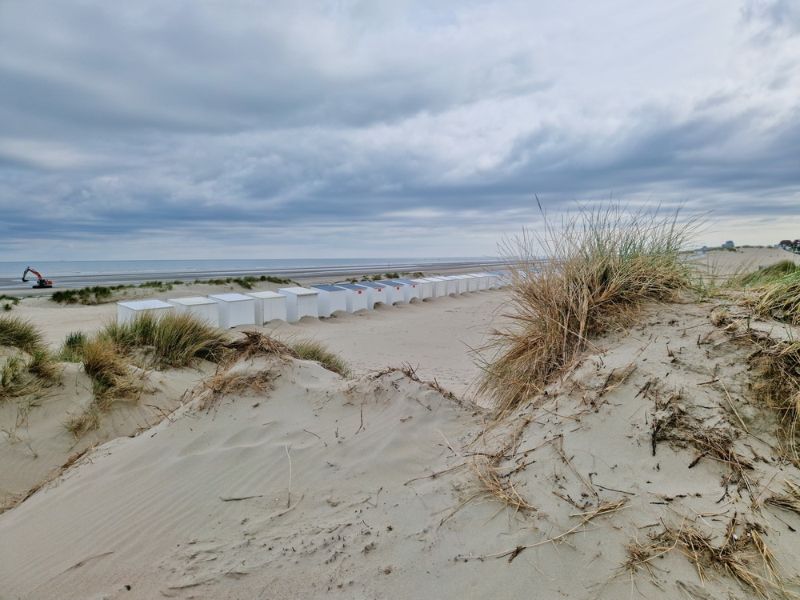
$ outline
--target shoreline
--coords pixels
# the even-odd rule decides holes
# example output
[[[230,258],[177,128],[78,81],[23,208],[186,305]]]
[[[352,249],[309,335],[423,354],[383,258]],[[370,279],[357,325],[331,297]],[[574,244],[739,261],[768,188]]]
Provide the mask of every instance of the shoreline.
[[[291,279],[301,283],[310,283],[340,281],[352,277],[385,272],[402,272],[455,273],[479,268],[486,269],[504,268],[508,262],[498,259],[496,260],[470,261],[414,262],[400,263],[360,264],[307,267],[277,268],[268,270],[236,269],[195,271],[161,271],[134,273],[115,273],[55,276],[45,273],[46,277],[54,278],[56,284],[53,288],[43,289],[33,289],[30,283],[22,283],[19,278],[0,278],[0,293],[17,296],[39,296],[52,294],[53,291],[103,285],[138,284],[149,281],[158,281],[171,282],[178,280],[191,283],[198,279],[202,280],[229,277],[241,277],[265,275]]]

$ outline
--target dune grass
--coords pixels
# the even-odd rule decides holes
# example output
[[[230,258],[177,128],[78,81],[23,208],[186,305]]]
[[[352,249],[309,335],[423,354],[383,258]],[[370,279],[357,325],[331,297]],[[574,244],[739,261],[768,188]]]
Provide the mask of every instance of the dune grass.
[[[124,353],[129,354],[142,349],[148,356],[151,364],[159,368],[188,366],[196,359],[202,359],[218,362],[225,356],[227,339],[224,333],[212,326],[188,314],[169,314],[159,317],[145,314],[126,324],[110,323],[99,334],[99,338],[110,340]]]
[[[2,303],[2,310],[6,312],[11,311],[14,307],[18,305],[20,301],[18,297],[11,296],[4,294],[0,294],[0,303]]]
[[[800,266],[789,260],[784,260],[772,265],[747,273],[735,276],[728,282],[728,287],[739,287],[750,288],[759,287],[774,283],[789,275],[800,272]]]
[[[752,386],[754,394],[758,401],[775,412],[778,418],[779,427],[778,434],[783,446],[780,452],[796,465],[800,467],[800,341],[776,342],[768,338],[754,340],[760,350],[751,357],[754,375]]]
[[[665,215],[655,212],[629,212],[617,205],[579,211],[577,216],[556,226],[546,221],[543,234],[524,233],[506,243],[505,254],[512,264],[512,326],[496,333],[488,349],[493,357],[485,363],[480,389],[494,398],[499,413],[505,413],[541,392],[554,376],[571,366],[591,343],[592,338],[629,323],[637,308],[644,302],[668,300],[679,290],[687,288],[692,284],[691,270],[680,259],[679,252],[691,236],[695,223],[679,224],[677,214]]]
[[[65,362],[82,362],[83,356],[83,349],[88,340],[86,336],[82,331],[68,333],[57,355],[58,359]]]
[[[34,394],[57,381],[60,375],[60,368],[48,349],[39,330],[30,322],[16,317],[4,316],[0,318],[0,346],[17,349],[24,354],[8,356],[1,368],[0,377],[0,401],[11,398]]]
[[[755,305],[756,312],[764,316],[773,317],[795,325],[800,325],[800,268],[795,271],[765,285],[758,300]]]
[[[350,368],[344,360],[327,349],[324,345],[319,342],[311,340],[298,340],[288,344],[291,351],[296,358],[303,360],[308,360],[317,362],[327,369],[344,377],[348,377],[352,374]]]

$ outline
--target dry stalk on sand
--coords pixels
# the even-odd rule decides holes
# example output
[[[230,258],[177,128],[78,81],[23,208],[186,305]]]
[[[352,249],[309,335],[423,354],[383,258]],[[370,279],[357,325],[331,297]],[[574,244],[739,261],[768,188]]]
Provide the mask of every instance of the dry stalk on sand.
[[[221,398],[230,393],[263,393],[271,390],[275,376],[270,370],[263,370],[256,373],[234,372],[228,370],[219,372],[200,384],[200,390],[197,397],[199,402],[198,406],[199,410],[210,410]]]
[[[558,542],[582,530],[584,526],[597,517],[609,515],[614,513],[622,509],[627,505],[628,499],[624,498],[616,501],[601,502],[592,510],[571,515],[573,517],[581,517],[581,521],[577,524],[569,529],[558,535],[532,544],[519,545],[514,548],[493,554],[476,557],[472,557],[472,559],[482,560],[490,558],[501,558],[508,557],[508,562],[511,562],[524,551],[528,549]],[[471,557],[458,557],[463,560],[469,560]]]
[[[745,471],[753,471],[753,463],[735,451],[734,445],[737,435],[735,428],[718,426],[710,427],[704,426],[702,422],[689,414],[680,402],[681,398],[680,394],[672,394],[665,401],[656,397],[655,407],[651,428],[651,444],[653,456],[656,456],[658,442],[665,441],[679,447],[691,446],[700,453],[689,466],[690,468],[696,465],[702,458],[707,456],[728,466],[738,482],[749,484]],[[648,394],[657,394],[651,385]]]
[[[439,393],[444,397],[461,405],[463,401],[450,391],[442,387],[436,380],[430,381],[421,379],[418,375],[415,367],[406,362],[400,367],[389,367],[372,375],[372,379],[378,379],[386,375],[393,373],[400,373],[414,382],[419,383]]]
[[[766,499],[765,503],[793,512],[800,515],[800,484],[789,480],[784,481],[784,492],[780,494],[775,494]]]
[[[509,474],[503,474],[502,469],[499,465],[500,457],[476,456],[471,463],[471,467],[485,493],[517,511],[536,513],[536,508],[522,497],[514,485]]]
[[[653,560],[675,549],[679,550],[694,566],[701,581],[706,582],[712,573],[730,576],[762,598],[768,598],[785,593],[784,584],[774,557],[764,539],[765,530],[761,525],[738,519],[735,513],[728,523],[720,543],[715,544],[713,535],[698,528],[693,524],[683,524],[679,527],[664,526],[662,531],[651,534],[649,543],[643,544],[634,541],[628,547],[628,559],[622,567],[633,573],[643,568],[653,575],[652,566]]]

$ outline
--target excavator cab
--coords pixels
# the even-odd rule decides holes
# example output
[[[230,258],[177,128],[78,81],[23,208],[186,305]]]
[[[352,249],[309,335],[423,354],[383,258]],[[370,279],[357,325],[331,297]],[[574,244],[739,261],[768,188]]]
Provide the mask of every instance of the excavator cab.
[[[27,278],[28,273],[30,273],[36,277],[36,284],[31,287],[34,289],[49,288],[53,288],[53,281],[45,278],[37,271],[29,266],[25,270],[22,277],[22,281],[25,282],[29,281]]]

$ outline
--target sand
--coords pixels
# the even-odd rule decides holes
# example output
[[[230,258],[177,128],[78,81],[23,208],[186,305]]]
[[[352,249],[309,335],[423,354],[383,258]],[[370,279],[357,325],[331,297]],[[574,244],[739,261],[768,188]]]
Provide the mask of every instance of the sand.
[[[536,406],[523,406],[504,422],[490,426],[488,411],[472,403],[477,366],[469,367],[469,346],[486,339],[488,328],[501,324],[505,292],[485,293],[345,318],[278,328],[278,335],[301,334],[323,339],[356,367],[356,377],[345,380],[314,363],[267,356],[237,363],[230,375],[262,377],[260,385],[210,397],[202,371],[152,375],[174,381],[180,374],[192,388],[167,418],[131,437],[118,437],[93,449],[23,503],[0,515],[1,598],[551,598],[754,598],[756,593],[723,572],[708,570],[703,578],[681,551],[666,551],[638,570],[625,567],[630,543],[646,543],[664,528],[698,527],[719,541],[732,518],[756,519],[784,580],[797,576],[799,515],[762,503],[788,480],[800,481],[799,469],[775,457],[774,418],[753,402],[748,357],[753,350],[711,317],[731,302],[725,299],[647,306],[633,327],[598,339],[579,365],[552,386]],[[729,447],[749,467],[741,473],[683,439],[653,440],[653,423],[664,419],[676,410],[698,427],[731,436]],[[455,399],[397,371],[376,375],[372,365],[419,363],[418,373],[464,385]],[[782,597],[765,574],[765,591],[772,597]],[[782,325],[764,320],[760,327],[786,330]],[[750,556],[752,568],[762,573],[760,558]],[[797,583],[786,583],[786,593],[798,593]]]

